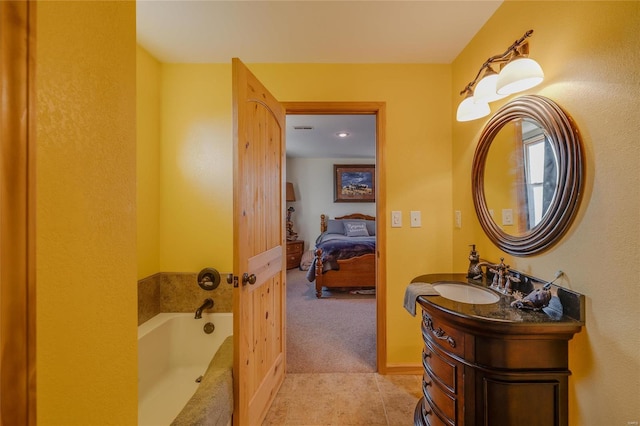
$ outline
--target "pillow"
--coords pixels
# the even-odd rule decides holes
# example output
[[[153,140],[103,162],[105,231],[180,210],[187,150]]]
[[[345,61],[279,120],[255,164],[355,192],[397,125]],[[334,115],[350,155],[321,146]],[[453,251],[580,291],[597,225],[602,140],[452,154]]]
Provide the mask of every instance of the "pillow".
[[[375,220],[350,219],[345,219],[345,221],[346,221],[354,223],[364,223],[366,224],[366,228],[369,236],[376,236]]]
[[[367,220],[365,221],[367,230],[370,236],[375,236],[376,234],[376,228],[375,221],[373,220]]]
[[[366,223],[362,222],[344,222],[345,235],[349,237],[362,236],[370,236],[367,230]]]
[[[344,235],[345,233],[345,229],[342,221],[341,220],[329,219],[327,223],[326,233],[329,234],[340,234]]]

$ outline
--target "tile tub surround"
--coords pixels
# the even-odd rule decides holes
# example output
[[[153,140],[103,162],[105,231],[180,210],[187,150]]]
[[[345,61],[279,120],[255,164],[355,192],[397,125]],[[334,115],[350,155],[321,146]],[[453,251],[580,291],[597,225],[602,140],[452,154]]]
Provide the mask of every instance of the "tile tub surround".
[[[160,272],[138,281],[138,325],[143,323],[152,318],[159,313],[161,313],[160,292]]]
[[[221,282],[216,290],[208,291],[199,287],[197,280],[197,273],[186,273],[160,272],[138,281],[138,326],[157,314],[163,312],[194,312],[203,302],[207,298],[212,298],[215,306],[208,312],[232,312],[232,285],[228,284],[223,276]]]

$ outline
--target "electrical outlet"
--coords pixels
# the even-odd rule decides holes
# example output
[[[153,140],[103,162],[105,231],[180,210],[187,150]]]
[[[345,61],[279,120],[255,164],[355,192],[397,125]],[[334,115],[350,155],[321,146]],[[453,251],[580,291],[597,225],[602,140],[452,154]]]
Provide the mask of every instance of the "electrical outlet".
[[[401,211],[392,211],[391,214],[391,226],[394,227],[402,227],[402,215]]]
[[[505,225],[513,225],[513,210],[511,209],[503,209],[502,212],[502,224]]]
[[[410,214],[410,226],[413,227],[421,227],[421,212],[419,211],[411,211]]]
[[[461,211],[457,210],[455,212],[455,227],[459,229],[462,227],[462,222]]]

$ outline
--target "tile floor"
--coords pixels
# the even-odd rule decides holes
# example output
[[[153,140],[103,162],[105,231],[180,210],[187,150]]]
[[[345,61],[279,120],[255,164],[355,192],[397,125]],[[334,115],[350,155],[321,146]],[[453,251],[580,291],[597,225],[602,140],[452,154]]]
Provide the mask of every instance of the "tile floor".
[[[421,396],[421,375],[380,375],[376,373],[300,373],[287,375],[262,426],[301,426],[324,425],[372,425],[409,426],[413,424],[413,414],[416,403]]]

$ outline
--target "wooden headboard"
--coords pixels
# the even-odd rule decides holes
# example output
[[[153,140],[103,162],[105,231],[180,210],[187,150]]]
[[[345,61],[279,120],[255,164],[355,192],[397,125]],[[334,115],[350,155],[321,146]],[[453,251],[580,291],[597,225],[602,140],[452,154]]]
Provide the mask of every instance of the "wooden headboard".
[[[371,220],[375,221],[375,217],[364,214],[358,213],[351,214],[335,218],[336,220],[349,219]],[[329,218],[325,214],[321,214],[321,233],[327,230],[327,222]]]

